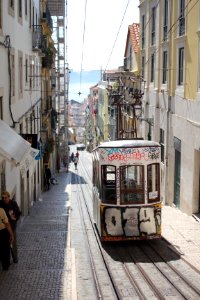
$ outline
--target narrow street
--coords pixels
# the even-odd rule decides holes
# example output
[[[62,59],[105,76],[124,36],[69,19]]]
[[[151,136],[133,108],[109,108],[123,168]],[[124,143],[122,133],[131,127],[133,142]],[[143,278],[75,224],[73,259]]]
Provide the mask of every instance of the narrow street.
[[[59,185],[52,185],[50,190],[43,193],[39,201],[35,202],[31,209],[30,216],[26,217],[21,223],[18,228],[18,238],[19,260],[18,264],[12,264],[7,272],[0,272],[0,299],[5,300],[38,300],[59,299],[63,300],[88,299],[88,294],[92,300],[93,285],[89,294],[85,293],[90,289],[90,283],[88,269],[88,260],[84,258],[87,255],[83,253],[83,233],[80,227],[80,221],[78,215],[78,207],[75,200],[76,188],[76,183],[72,180],[76,174],[72,163],[67,174],[65,171],[55,175]],[[200,271],[200,238],[198,234],[200,227],[200,223],[193,218],[184,214],[177,209],[167,206],[163,206],[162,215],[162,227],[163,237],[170,243],[169,247],[174,251],[177,251],[182,258],[190,263]],[[90,169],[91,155],[85,151],[80,151],[80,160]],[[82,179],[82,184],[85,185],[86,180]],[[83,178],[84,174],[78,174]]]
[[[15,300],[62,299],[70,299],[71,273],[71,267],[72,253],[68,245],[68,223],[69,201],[69,192],[70,188],[69,181],[69,176],[64,172],[57,175],[58,185],[52,185],[50,190],[42,194],[40,200],[33,205],[30,216],[26,217],[18,228],[18,240],[19,260],[18,264],[12,264],[7,272],[0,272],[0,299],[4,300],[11,299]]]

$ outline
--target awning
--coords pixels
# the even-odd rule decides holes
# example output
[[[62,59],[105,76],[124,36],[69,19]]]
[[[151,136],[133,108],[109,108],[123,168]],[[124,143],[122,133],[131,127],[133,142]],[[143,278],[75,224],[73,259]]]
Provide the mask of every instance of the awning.
[[[29,153],[31,149],[31,144],[29,143],[18,134],[4,122],[5,121],[0,120],[0,155],[1,155],[17,164],[18,164],[24,160],[25,156],[29,155]],[[34,150],[38,151],[35,149],[34,149]]]

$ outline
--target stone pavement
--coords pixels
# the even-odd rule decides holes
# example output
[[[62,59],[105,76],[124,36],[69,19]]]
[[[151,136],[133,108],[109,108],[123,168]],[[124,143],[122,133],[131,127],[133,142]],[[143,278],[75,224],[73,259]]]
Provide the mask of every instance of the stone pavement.
[[[18,238],[19,260],[18,264],[11,264],[9,271],[2,271],[0,266],[0,300],[46,300],[50,299],[57,300],[76,300],[75,250],[70,248],[70,203],[71,187],[70,182],[71,173],[62,172],[57,175],[58,185],[51,186],[50,191],[44,192],[41,196],[40,201],[35,202],[30,212],[30,216],[25,218],[18,228]],[[162,228],[163,236],[171,243],[170,247],[178,251],[184,259],[188,260],[200,270],[200,223],[192,217],[180,212],[178,209],[164,205],[162,213]]]
[[[179,209],[164,205],[162,212],[162,234],[164,238],[170,242],[171,248],[177,250],[181,257],[189,262],[193,265],[200,271],[200,219],[189,216],[184,213],[182,213]]]
[[[18,240],[19,261],[16,265],[12,263],[8,271],[2,271],[0,266],[0,299],[5,300],[9,299],[16,300],[27,300],[70,299],[74,298],[72,294],[72,267],[74,260],[74,252],[70,249],[69,222],[69,212],[70,180],[69,175],[63,172],[57,175],[58,185],[51,186],[51,189],[41,195],[40,201],[35,202],[30,212],[30,216],[26,217],[18,227]]]

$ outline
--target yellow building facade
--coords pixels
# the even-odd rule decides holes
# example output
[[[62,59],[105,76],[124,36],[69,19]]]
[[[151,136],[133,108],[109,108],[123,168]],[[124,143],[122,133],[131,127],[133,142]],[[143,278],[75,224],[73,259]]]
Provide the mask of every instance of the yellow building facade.
[[[190,215],[200,213],[200,207],[200,112],[200,50],[200,5],[199,1],[191,0],[179,0],[175,1],[167,0],[153,1],[140,1],[140,74],[144,74],[144,78],[146,82],[146,91],[143,100],[143,107],[144,117],[152,119],[152,124],[151,128],[153,140],[160,142],[162,151],[162,159],[161,182],[163,202],[176,207]],[[147,136],[148,128],[145,123],[143,131],[144,138]]]

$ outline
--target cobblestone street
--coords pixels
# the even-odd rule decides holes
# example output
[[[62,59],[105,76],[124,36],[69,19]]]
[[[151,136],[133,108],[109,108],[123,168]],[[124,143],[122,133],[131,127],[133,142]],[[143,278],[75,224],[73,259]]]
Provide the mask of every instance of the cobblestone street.
[[[68,222],[69,194],[68,190],[71,186],[68,184],[69,176],[65,173],[61,173],[57,175],[58,185],[52,185],[50,190],[42,194],[40,201],[37,201],[31,209],[30,215],[18,226],[18,240],[19,262],[10,266],[9,271],[4,272],[0,271],[0,299],[5,300],[9,299],[16,300],[57,299],[70,299],[69,295],[70,279],[70,274],[71,250],[67,247],[68,239]]]

